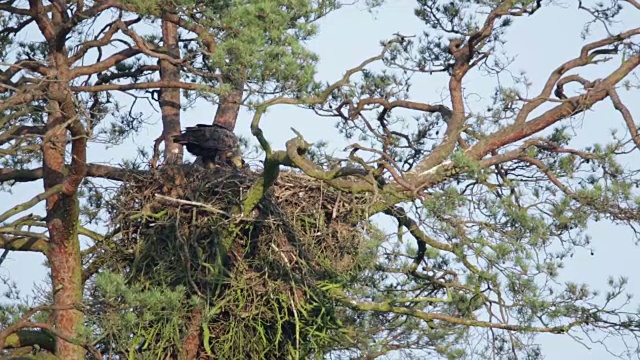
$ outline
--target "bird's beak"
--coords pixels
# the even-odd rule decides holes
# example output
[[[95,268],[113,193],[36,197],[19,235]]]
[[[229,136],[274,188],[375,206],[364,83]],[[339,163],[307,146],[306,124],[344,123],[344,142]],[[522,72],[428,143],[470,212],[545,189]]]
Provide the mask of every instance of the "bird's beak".
[[[239,155],[234,155],[236,154],[232,155],[231,155],[229,159],[234,166],[235,167],[239,169],[242,168],[244,162],[241,156]]]

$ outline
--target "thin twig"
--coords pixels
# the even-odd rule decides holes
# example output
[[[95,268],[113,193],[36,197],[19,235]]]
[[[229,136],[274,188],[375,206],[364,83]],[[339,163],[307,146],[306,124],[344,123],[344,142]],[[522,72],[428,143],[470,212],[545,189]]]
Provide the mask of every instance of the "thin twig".
[[[203,203],[193,201],[178,199],[159,194],[155,194],[155,197],[166,201],[187,205],[196,206],[208,211],[219,214],[222,214],[228,217],[233,217],[230,213],[224,211]]]
[[[6,259],[6,258],[8,255],[10,251],[11,250],[5,249],[0,257],[0,267],[2,264]]]

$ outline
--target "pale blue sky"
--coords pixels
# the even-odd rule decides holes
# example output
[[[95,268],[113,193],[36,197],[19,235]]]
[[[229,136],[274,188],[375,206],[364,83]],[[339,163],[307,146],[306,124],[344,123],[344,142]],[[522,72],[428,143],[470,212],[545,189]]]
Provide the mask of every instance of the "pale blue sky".
[[[371,15],[361,6],[350,7],[337,12],[320,22],[322,32],[309,46],[320,54],[319,78],[327,80],[338,79],[346,69],[379,52],[379,41],[390,38],[392,33],[418,34],[425,29],[413,15],[415,1],[395,0]],[[537,91],[550,72],[561,63],[577,55],[583,43],[580,39],[580,32],[586,19],[585,14],[577,12],[577,2],[572,2],[563,10],[557,6],[542,8],[535,16],[518,18],[509,32],[510,43],[506,47],[509,53],[518,57],[511,71],[526,70],[533,83],[533,91]],[[561,279],[588,283],[596,288],[605,289],[608,276],[626,275],[630,277],[629,291],[640,295],[640,275],[636,274],[640,250],[635,246],[629,230],[599,222],[590,228],[595,255],[591,256],[588,251],[580,252],[567,262],[567,266],[561,274]],[[286,106],[271,109],[262,123],[265,134],[275,148],[283,148],[285,141],[293,136],[290,127],[296,127],[309,141],[328,140],[331,147],[343,148],[345,143],[336,131],[332,120],[316,117],[310,112]],[[567,336],[546,335],[540,337],[547,359],[613,359],[602,347],[594,345],[590,351]],[[34,282],[42,280],[45,275],[42,256],[13,252],[0,269],[2,274],[11,276],[27,292]],[[608,133],[611,128],[622,128],[623,121],[608,102],[596,107],[586,116],[577,142],[581,144],[608,140],[600,136]],[[136,146],[149,147],[161,131],[157,122],[125,145],[105,151],[97,148],[90,152],[91,161],[116,163],[122,158],[131,157]],[[416,101],[439,102],[446,79],[441,76],[423,76],[415,79],[412,93]],[[213,106],[202,104],[183,115],[183,126],[210,122],[213,115]],[[0,212],[42,190],[42,183],[36,182],[17,187],[24,192],[6,197],[0,203]],[[474,92],[487,99],[494,85],[493,80],[471,75],[466,81],[465,86],[468,92]],[[640,105],[637,99],[632,102],[629,93],[620,93],[637,120],[640,116]],[[249,137],[249,114],[243,113],[238,124],[238,133]],[[623,22],[627,27],[640,24],[640,11],[629,11]],[[586,73],[594,78],[605,76],[601,72]],[[620,345],[612,341],[611,348],[615,350]],[[639,163],[635,161],[631,166],[638,168]],[[154,115],[153,120],[159,119],[159,115]]]

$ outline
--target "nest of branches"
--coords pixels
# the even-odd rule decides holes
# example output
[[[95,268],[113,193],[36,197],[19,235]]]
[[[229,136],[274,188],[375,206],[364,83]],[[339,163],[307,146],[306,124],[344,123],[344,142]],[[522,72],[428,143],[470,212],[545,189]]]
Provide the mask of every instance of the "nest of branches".
[[[353,282],[370,268],[375,254],[368,242],[375,230],[368,221],[367,207],[372,199],[365,196],[346,193],[332,188],[320,181],[295,172],[282,172],[254,209],[247,214],[242,205],[252,185],[259,181],[262,174],[250,170],[206,169],[190,166],[164,167],[146,176],[137,176],[124,183],[112,200],[109,209],[116,234],[107,254],[109,269],[126,274],[127,278],[152,286],[182,287],[190,298],[204,299],[205,304],[208,327],[200,351],[222,358],[244,358],[249,354],[263,353],[266,358],[284,358],[319,352],[324,347],[341,340],[339,321],[332,303],[325,295],[326,287]]]

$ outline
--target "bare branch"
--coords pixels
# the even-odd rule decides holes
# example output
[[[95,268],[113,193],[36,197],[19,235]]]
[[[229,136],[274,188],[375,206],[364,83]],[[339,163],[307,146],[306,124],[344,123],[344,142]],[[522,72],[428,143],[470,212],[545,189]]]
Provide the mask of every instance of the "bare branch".
[[[55,41],[56,33],[54,26],[51,20],[47,15],[50,10],[51,12],[52,6],[50,5],[45,8],[40,0],[29,0],[30,9],[27,15],[28,15],[34,18],[41,32],[44,36],[47,41],[51,44]]]
[[[0,146],[16,138],[21,137],[27,135],[43,135],[46,129],[42,126],[29,126],[24,125],[20,126],[16,126],[6,131],[0,133]]]
[[[37,195],[31,199],[23,203],[17,205],[6,211],[0,215],[0,222],[4,222],[9,218],[19,213],[27,210],[31,208],[47,198],[55,194],[59,193],[63,191],[64,185],[60,184],[55,186],[54,186],[43,192]]]
[[[110,56],[106,59],[97,63],[91,65],[78,67],[75,68],[70,71],[70,77],[74,78],[100,73],[98,72],[104,71],[116,65],[141,53],[139,49],[131,48],[122,50]]]
[[[136,170],[120,168],[101,164],[87,164],[87,169],[86,176],[91,177],[103,178],[118,181],[123,181],[132,176],[141,176],[147,173],[145,170]],[[0,168],[0,183],[8,181],[23,182],[29,182],[42,179],[43,173],[42,168],[24,170],[5,168]]]
[[[368,98],[366,99],[359,100],[356,106],[352,106],[351,102],[346,101],[336,107],[336,111],[340,111],[344,106],[349,106],[347,118],[353,120],[369,105],[378,105],[387,110],[391,110],[395,108],[401,108],[430,113],[438,112],[447,120],[451,117],[451,110],[447,107],[443,105],[433,105],[422,103],[405,100],[398,100],[390,101],[380,98]]]
[[[38,237],[12,236],[8,236],[4,234],[0,234],[0,248],[13,251],[35,252],[46,253],[48,249],[48,240],[43,236]]]
[[[593,42],[584,46],[581,50],[580,56],[568,61],[561,65],[552,72],[539,95],[534,99],[523,106],[515,120],[516,124],[525,122],[530,113],[536,109],[546,101],[551,96],[554,86],[563,75],[572,69],[590,64],[597,56],[605,54],[617,53],[617,50],[607,49],[596,50],[596,49],[618,43],[633,36],[640,34],[640,28],[636,28],[625,32],[616,36],[613,36]]]
[[[144,41],[142,37],[135,32],[128,28],[127,25],[122,22],[117,22],[116,24],[123,33],[127,35],[134,40],[138,51],[155,58],[166,61],[174,65],[181,65],[184,61],[184,59],[176,59],[169,55],[159,51],[155,46]]]
[[[77,92],[93,92],[116,91],[139,90],[148,89],[171,88],[177,88],[185,90],[202,91],[212,93],[218,93],[219,89],[218,88],[206,85],[194,83],[188,83],[176,81],[155,81],[151,82],[147,82],[123,84],[109,84],[89,86],[70,86],[71,90]]]
[[[38,87],[32,86],[34,87],[24,87],[18,92],[2,102],[0,102],[0,113],[4,112],[10,109],[26,105],[32,102],[43,98],[43,94],[42,90]]]
[[[638,134],[638,129],[636,124],[631,113],[627,107],[623,103],[614,87],[613,87],[608,90],[609,97],[613,104],[615,109],[621,114],[630,133],[632,139],[637,148],[640,149],[640,137]]]
[[[225,211],[215,208],[203,203],[198,202],[179,199],[174,198],[167,196],[159,194],[155,194],[155,198],[156,197],[167,202],[178,203],[178,204],[189,205],[197,207],[213,213],[225,215],[225,216],[230,218],[232,215]]]

